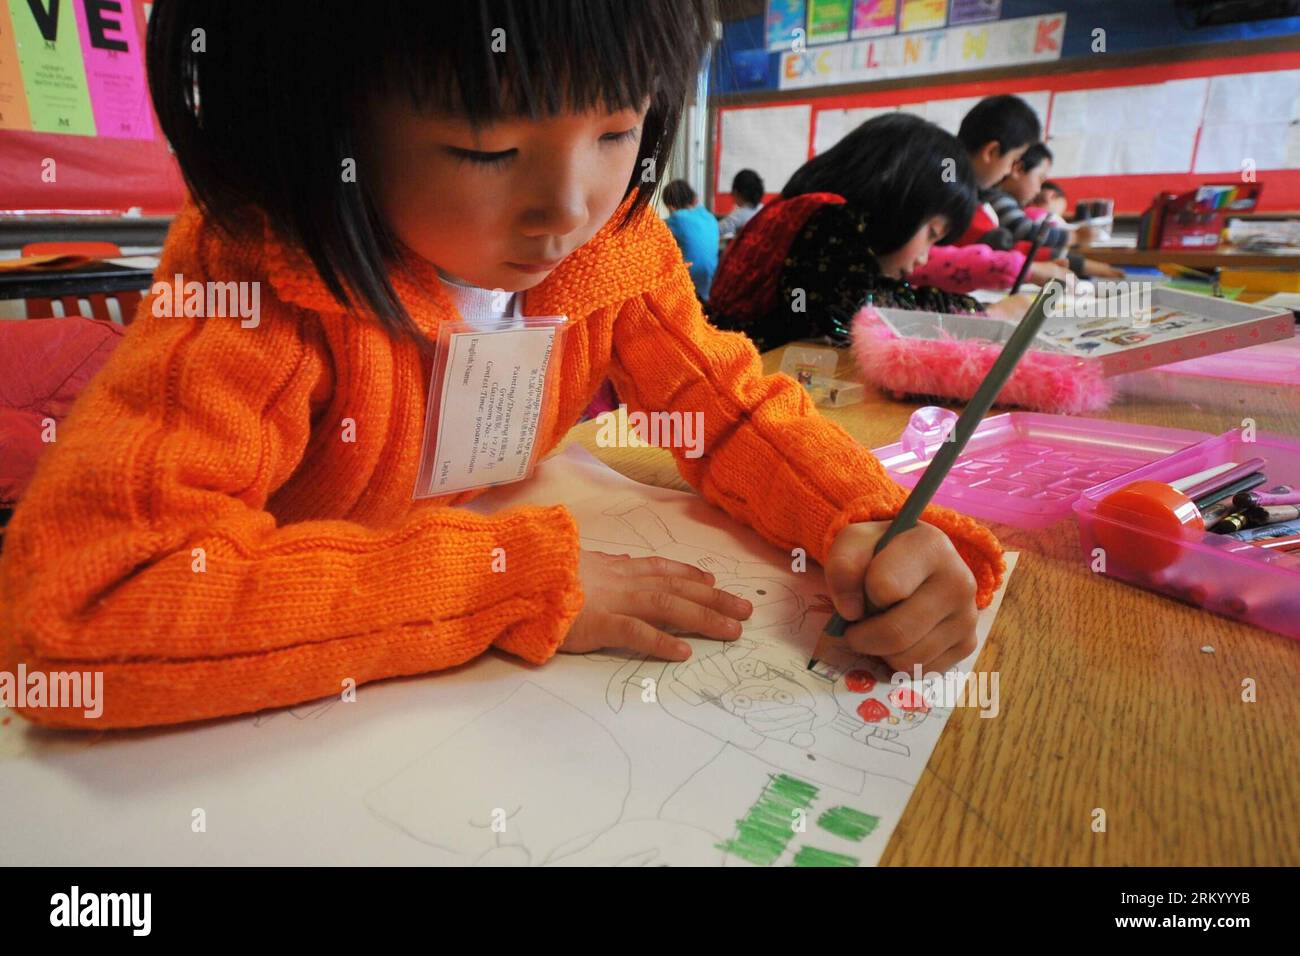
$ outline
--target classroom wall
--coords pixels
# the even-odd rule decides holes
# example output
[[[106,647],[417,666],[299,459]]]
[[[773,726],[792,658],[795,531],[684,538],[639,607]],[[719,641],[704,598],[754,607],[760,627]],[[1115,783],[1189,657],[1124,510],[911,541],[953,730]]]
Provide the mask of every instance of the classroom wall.
[[[1259,212],[1292,212],[1300,209],[1300,50],[1099,70],[955,83],[925,76],[906,88],[824,95],[719,108],[714,137],[715,211],[730,210],[729,182],[739,167],[755,168],[763,177],[770,196],[778,192],[794,170],[870,117],[896,109],[915,113],[955,133],[965,113],[983,96],[1010,92],[1027,100],[1040,116],[1047,142],[1057,156],[1050,177],[1063,185],[1072,199],[1112,197],[1120,214],[1142,213],[1158,191],[1184,192],[1202,184],[1240,181],[1247,157],[1255,180],[1264,185]]]
[[[1019,54],[1019,61],[980,71],[964,65],[960,84],[938,72],[900,77],[890,83],[805,85],[830,68],[811,65],[820,45],[809,45],[807,56],[790,54],[783,79],[800,87],[715,97],[712,179],[714,210],[724,214],[732,205],[728,191],[733,173],[745,166],[759,170],[772,196],[806,159],[832,146],[840,137],[873,115],[895,109],[916,113],[954,132],[968,109],[983,96],[1011,92],[1026,98],[1038,112],[1049,144],[1057,155],[1051,178],[1061,181],[1073,198],[1114,197],[1118,213],[1140,214],[1159,190],[1182,192],[1207,182],[1236,181],[1246,168],[1265,186],[1258,212],[1300,211],[1300,47],[1258,53],[1231,42],[1197,48],[1194,58],[1125,63],[1125,57],[1163,41],[1166,46],[1295,32],[1300,41],[1300,17],[1197,30],[1181,27],[1171,0],[1124,3],[1049,3],[1044,0],[1003,2],[1002,20],[1019,19],[1004,28],[1026,38],[1002,48]],[[915,70],[967,62],[962,30],[949,31],[946,48],[923,40],[937,31],[904,34],[918,53],[901,61]],[[903,41],[895,33],[867,51],[867,42],[856,43],[853,64],[881,62],[887,75]],[[762,33],[761,17],[728,25],[731,31]],[[1062,55],[1058,62],[1050,43],[1038,44],[1043,26],[1053,30]],[[1106,55],[1092,54],[1093,29],[1105,29]],[[722,49],[713,61],[725,67],[733,50]],[[1053,61],[1049,70],[1034,69],[1026,59]],[[715,78],[719,88],[737,80],[734,74]],[[989,41],[989,59],[996,59],[995,41]]]
[[[1172,0],[1002,0],[1000,20],[1063,12],[1067,15],[1067,27],[1062,41],[1061,58],[1094,57],[1091,48],[1093,28],[1105,29],[1107,53],[1126,53],[1204,43],[1220,43],[1300,33],[1300,17],[1281,18],[1192,30],[1180,21]],[[764,47],[764,16],[757,16],[725,23],[721,44],[713,63],[712,87],[715,96],[778,89],[778,53],[768,53]]]

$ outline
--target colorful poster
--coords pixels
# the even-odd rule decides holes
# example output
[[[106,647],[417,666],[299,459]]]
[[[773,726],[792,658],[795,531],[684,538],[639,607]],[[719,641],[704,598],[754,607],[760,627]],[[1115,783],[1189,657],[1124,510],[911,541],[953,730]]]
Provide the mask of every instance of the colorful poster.
[[[811,44],[838,42],[848,39],[849,35],[851,8],[851,0],[808,0],[808,39]]]
[[[73,3],[56,0],[30,0],[30,2],[11,2],[9,7],[32,127],[35,131],[65,133],[93,136],[96,132],[86,80]]]
[[[1056,13],[930,31],[924,34],[892,36],[846,42],[799,53],[784,53],[780,60],[779,86],[783,90],[866,82],[903,77],[965,71],[1060,59],[1067,15]]]
[[[897,0],[855,0],[851,35],[854,39],[895,33],[897,25]]]
[[[803,31],[805,27],[805,0],[768,0],[766,16],[766,44],[768,50],[787,50],[791,48],[797,35],[795,31]]]
[[[142,49],[138,38],[134,13],[128,0],[86,0],[71,4],[76,8],[87,82],[90,92],[98,135],[132,139],[153,139],[154,131]]]
[[[901,0],[900,32],[911,32],[945,27],[947,11],[947,0]]]
[[[1001,0],[951,0],[948,21],[949,25],[959,25],[965,23],[973,23],[999,19],[1001,15]]]
[[[31,130],[31,121],[24,90],[16,43],[7,6],[7,0],[0,0],[0,129]]]

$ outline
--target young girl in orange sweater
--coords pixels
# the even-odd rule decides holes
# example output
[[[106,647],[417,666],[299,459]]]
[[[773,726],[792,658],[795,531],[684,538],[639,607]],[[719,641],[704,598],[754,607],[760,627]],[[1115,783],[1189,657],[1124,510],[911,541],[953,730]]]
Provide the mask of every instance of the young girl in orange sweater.
[[[113,358],[79,398],[11,521],[0,568],[5,668],[102,670],[103,716],[90,721],[76,708],[26,708],[29,719],[56,726],[134,727],[230,715],[337,694],[343,685],[461,665],[493,647],[539,665],[555,654],[613,646],[677,661],[691,653],[666,627],[731,641],[751,610],[699,569],[659,559],[629,559],[581,550],[576,524],[563,507],[520,507],[488,517],[460,508],[476,490],[414,500],[438,326],[464,319],[486,329],[527,316],[567,316],[561,353],[552,357],[557,411],[536,439],[541,455],[554,448],[608,375],[632,411],[703,413],[704,453],[673,449],[679,472],[699,493],[785,550],[801,547],[822,564],[836,608],[851,621],[863,617],[865,598],[888,611],[848,629],[849,644],[899,667],[946,668],[973,650],[976,607],[987,604],[1004,568],[996,539],[969,519],[937,507],[873,559],[872,548],[905,496],[868,452],[819,414],[794,380],[764,374],[747,338],[708,326],[673,238],[648,206],[684,100],[713,32],[710,0],[644,4],[615,0],[372,2],[359,6],[280,1],[247,16],[223,0],[157,0],[152,12],[147,53],[154,104],[194,197],[172,226],[157,275],[168,280],[258,283],[256,319],[200,317],[150,295]]]

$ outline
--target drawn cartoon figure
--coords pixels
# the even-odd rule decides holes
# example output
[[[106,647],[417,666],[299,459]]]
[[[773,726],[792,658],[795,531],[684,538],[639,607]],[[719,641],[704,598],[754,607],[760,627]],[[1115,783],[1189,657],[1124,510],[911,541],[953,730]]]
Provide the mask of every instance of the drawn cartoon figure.
[[[644,701],[647,687],[655,688],[655,701],[671,716],[777,768],[858,793],[865,782],[864,772],[886,773],[893,756],[911,757],[904,733],[925,723],[930,712],[923,701],[892,693],[888,673],[881,673],[866,693],[849,691],[844,674],[866,666],[861,658],[848,652],[840,666],[808,671],[807,656],[833,607],[828,597],[819,594],[811,602],[788,581],[771,574],[742,574],[758,562],[742,562],[678,540],[647,501],[627,498],[602,510],[618,524],[601,528],[599,538],[584,533],[584,540],[642,548],[713,571],[718,587],[752,601],[754,610],[739,641],[697,647],[691,660],[674,664],[626,656],[588,655],[587,660],[620,662],[607,684],[606,701],[613,714],[623,713],[629,701]],[[849,751],[826,736],[842,739],[844,735],[863,745]]]
[[[1107,336],[1111,333],[1123,328],[1123,326],[1108,325],[1107,327],[1089,330],[1080,334],[1078,338],[1082,339]]]
[[[1107,316],[1094,319],[1078,324],[1077,328],[1081,330],[1092,330],[1112,326],[1113,320],[1111,317]]]
[[[1127,332],[1122,334],[1110,337],[1106,340],[1120,346],[1139,344],[1151,337],[1151,333],[1131,332]]]
[[[774,648],[766,648],[751,639],[742,638],[710,654],[700,654],[671,668],[666,675],[667,684],[660,696],[660,703],[675,716],[741,748],[752,751],[768,739],[805,749],[816,743],[815,730],[835,718],[835,701],[826,694],[826,681],[802,667],[797,660]]]
[[[910,756],[910,747],[898,739],[900,734],[920,726],[932,712],[941,709],[932,707],[926,700],[924,694],[910,685],[891,684],[889,669],[882,662],[865,662],[843,673],[835,680],[834,693],[839,708],[834,728],[872,747],[903,756]]]
[[[716,575],[736,575],[740,566],[736,560],[708,549],[677,540],[663,521],[649,506],[645,499],[631,498],[622,500],[603,510],[603,515],[618,519],[623,531],[618,540],[603,542],[623,547],[632,546],[654,551],[656,555],[696,566]],[[585,539],[599,543],[602,539],[584,534]]]

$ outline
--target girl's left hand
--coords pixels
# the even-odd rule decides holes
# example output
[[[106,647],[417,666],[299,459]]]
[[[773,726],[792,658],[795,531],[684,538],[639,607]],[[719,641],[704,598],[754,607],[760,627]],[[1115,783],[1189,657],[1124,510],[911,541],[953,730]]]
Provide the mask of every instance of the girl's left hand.
[[[848,644],[856,653],[880,657],[897,671],[910,671],[917,663],[926,671],[942,672],[973,653],[977,645],[975,630],[977,618],[975,579],[946,534],[932,525],[921,523],[894,538],[879,554],[873,556],[876,543],[885,532],[890,522],[863,522],[848,525],[836,536],[825,563],[825,577],[836,611],[851,623],[844,633]],[[882,613],[863,619],[866,599]]]
[[[1019,293],[1007,296],[984,307],[986,317],[1017,322],[1023,318],[1036,296],[1026,293]]]

